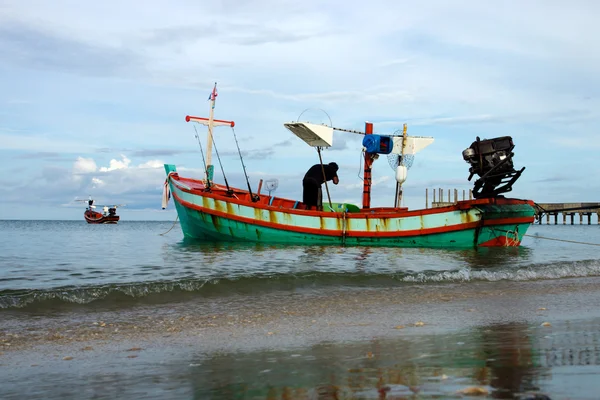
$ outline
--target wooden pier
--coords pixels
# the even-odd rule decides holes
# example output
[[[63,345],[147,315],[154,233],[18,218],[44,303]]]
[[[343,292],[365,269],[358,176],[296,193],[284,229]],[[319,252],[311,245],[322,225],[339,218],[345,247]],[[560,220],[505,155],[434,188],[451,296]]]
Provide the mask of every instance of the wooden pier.
[[[600,226],[600,202],[596,203],[592,202],[575,202],[571,203],[536,203],[536,213],[535,217],[538,224],[542,224],[545,218],[547,224],[551,224],[551,219],[555,226],[559,224],[559,215],[562,215],[562,224],[566,225],[569,219],[570,225],[574,225],[576,220],[575,216],[579,215],[579,225],[584,224],[584,219],[590,226],[592,223],[592,215],[596,213],[596,221]],[[455,204],[459,200],[469,200],[473,198],[471,189],[467,190],[449,189],[435,188],[431,190],[426,188],[426,208],[430,208],[430,190],[432,195],[431,208],[441,207]]]
[[[597,219],[597,223],[600,224],[600,203],[587,203],[581,202],[579,203],[536,203],[536,219],[538,224],[542,224],[545,214],[546,224],[551,224],[551,217],[553,217],[554,223],[557,226],[559,219],[559,215],[562,215],[562,222],[565,226],[570,218],[570,224],[574,226],[575,214],[579,214],[579,224],[583,224],[584,216],[589,226],[592,222],[592,215],[596,213]]]

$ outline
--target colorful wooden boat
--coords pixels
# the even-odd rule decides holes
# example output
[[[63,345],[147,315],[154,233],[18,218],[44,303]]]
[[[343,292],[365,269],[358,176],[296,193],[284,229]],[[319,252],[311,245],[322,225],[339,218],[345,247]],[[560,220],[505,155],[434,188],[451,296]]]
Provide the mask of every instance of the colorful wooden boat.
[[[399,143],[401,157],[407,157],[433,141],[424,137],[420,144],[418,138],[406,136],[406,126],[402,136],[386,139],[372,134],[372,124],[367,123],[365,132],[354,132],[365,135],[365,165],[362,209],[352,204],[324,203],[323,210],[307,210],[300,201],[253,192],[248,183],[248,190],[213,183],[209,158],[205,180],[180,176],[173,164],[164,164],[167,177],[163,194],[163,210],[172,196],[184,236],[188,238],[215,241],[244,241],[268,243],[356,245],[370,245],[414,247],[461,248],[505,246],[519,246],[524,235],[534,219],[534,201],[503,197],[500,193],[509,191],[523,170],[515,171],[512,165],[512,139],[506,137],[490,140],[476,141],[462,155],[472,166],[470,179],[475,173],[482,177],[475,182],[475,199],[461,201],[444,207],[413,210],[399,206],[399,200],[394,207],[370,207],[371,168],[376,154],[392,154]],[[331,145],[331,127],[297,122],[284,125],[291,131],[310,145],[322,146]],[[209,140],[212,136],[214,100],[216,93],[212,98],[210,118],[186,117],[187,121],[197,122],[209,126]],[[400,162],[396,174],[400,187],[406,178],[406,166]],[[230,121],[216,121],[222,125],[235,125]]]
[[[84,218],[88,224],[117,224],[120,218],[116,213],[116,208],[122,205],[106,206],[108,205],[99,206],[103,208],[103,213],[94,210],[98,207],[94,204],[94,200],[90,196],[89,200],[77,200],[80,201],[88,201],[88,206],[84,212]]]

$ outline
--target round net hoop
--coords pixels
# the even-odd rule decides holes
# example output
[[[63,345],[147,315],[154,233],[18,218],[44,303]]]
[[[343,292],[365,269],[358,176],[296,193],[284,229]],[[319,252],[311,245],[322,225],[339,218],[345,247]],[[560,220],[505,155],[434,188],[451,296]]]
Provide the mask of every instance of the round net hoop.
[[[388,161],[390,165],[390,167],[394,170],[399,166],[397,165],[402,165],[409,169],[412,167],[414,160],[414,154],[406,154],[403,156],[401,156],[397,154],[388,154]]]
[[[399,154],[388,154],[388,160],[390,167],[394,170],[399,166],[397,165],[402,165],[409,169],[412,167],[414,160],[414,154],[404,154],[404,156],[400,156]],[[391,136],[402,137],[403,135],[403,129],[399,129],[394,131]]]

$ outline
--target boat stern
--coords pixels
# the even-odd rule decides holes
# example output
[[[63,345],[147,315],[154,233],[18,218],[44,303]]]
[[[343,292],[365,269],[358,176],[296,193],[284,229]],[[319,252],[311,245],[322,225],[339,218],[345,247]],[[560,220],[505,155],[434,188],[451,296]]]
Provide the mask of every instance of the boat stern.
[[[477,206],[481,213],[480,223],[476,233],[476,243],[477,247],[514,247],[519,246],[529,227],[534,221],[535,215],[535,211],[533,202],[528,200],[510,199],[497,199],[494,203]]]

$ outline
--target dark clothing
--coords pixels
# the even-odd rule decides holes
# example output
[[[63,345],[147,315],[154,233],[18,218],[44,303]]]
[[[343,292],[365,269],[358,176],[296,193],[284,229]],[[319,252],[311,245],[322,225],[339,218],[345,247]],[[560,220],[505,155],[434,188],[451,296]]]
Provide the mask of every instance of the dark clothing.
[[[336,164],[332,163],[333,164],[325,164],[322,166],[318,164],[313,165],[306,173],[303,180],[303,203],[307,206],[315,206],[318,208],[322,206],[322,191],[321,186],[324,182],[323,171],[324,169],[327,181],[333,180],[334,177],[337,177],[337,171],[338,169]]]
[[[315,206],[320,207],[322,204],[322,189],[320,184],[314,179],[309,177],[310,178],[304,178],[303,183],[303,203],[307,206]]]
[[[326,180],[329,181],[333,179],[333,178],[337,176],[337,165],[333,166],[330,164],[324,164],[322,167],[321,164],[315,164],[308,170],[303,179],[311,178],[315,179],[318,185],[324,184],[323,173],[323,168],[325,172]]]

